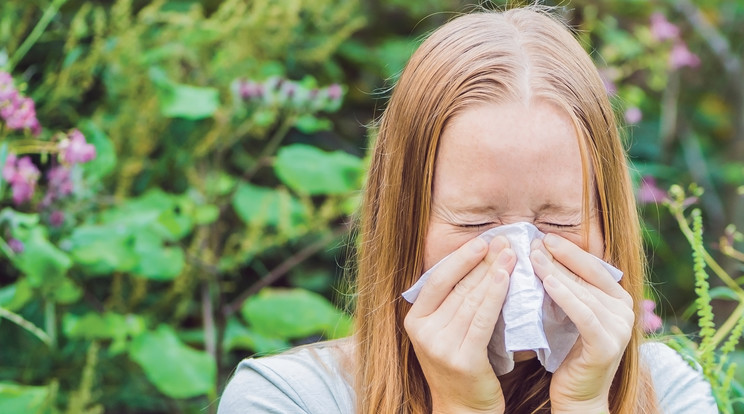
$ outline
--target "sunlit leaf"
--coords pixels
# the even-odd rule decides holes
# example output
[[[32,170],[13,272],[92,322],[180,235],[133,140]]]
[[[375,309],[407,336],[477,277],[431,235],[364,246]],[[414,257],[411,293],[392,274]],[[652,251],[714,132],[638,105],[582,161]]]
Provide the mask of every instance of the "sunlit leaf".
[[[330,338],[342,337],[348,335],[351,331],[351,322],[350,318],[319,294],[302,289],[280,289],[266,288],[246,301],[241,309],[243,317],[256,332],[269,337],[289,339],[306,337],[313,334],[320,334]]]
[[[363,169],[363,163],[361,159],[341,151],[326,152],[312,146],[301,144],[295,144],[281,148],[276,158],[274,165],[277,176],[288,186],[298,193],[311,195],[326,194],[341,194],[360,189],[360,179]]]
[[[47,412],[45,409],[50,392],[50,386],[31,386],[21,385],[10,382],[0,382],[0,406],[3,414],[18,414],[41,413]]]
[[[214,391],[216,372],[215,361],[205,352],[192,349],[181,342],[172,328],[166,325],[161,325],[157,330],[144,333],[133,340],[129,349],[130,356],[143,370],[147,378],[160,391],[169,397],[178,399],[195,397],[209,393]]]

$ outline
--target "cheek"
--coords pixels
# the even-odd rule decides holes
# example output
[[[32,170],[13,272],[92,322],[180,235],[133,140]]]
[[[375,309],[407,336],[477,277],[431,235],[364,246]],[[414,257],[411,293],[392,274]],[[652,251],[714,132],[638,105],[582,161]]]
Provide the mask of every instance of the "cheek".
[[[424,245],[424,269],[422,269],[422,273],[432,267],[449,254],[453,252],[463,245],[472,238],[472,235],[454,234],[446,229],[444,225],[440,225],[432,223],[429,227]]]

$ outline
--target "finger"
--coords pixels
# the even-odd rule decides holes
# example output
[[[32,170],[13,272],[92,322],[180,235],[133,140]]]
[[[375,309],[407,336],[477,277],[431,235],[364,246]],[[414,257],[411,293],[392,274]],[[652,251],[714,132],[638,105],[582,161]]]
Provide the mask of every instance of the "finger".
[[[418,317],[429,315],[437,309],[459,281],[465,277],[485,257],[487,250],[487,243],[482,239],[476,237],[459,248],[437,267],[422,288],[410,311],[411,316]]]
[[[490,282],[490,286],[485,287],[487,291],[486,298],[473,317],[462,345],[462,348],[469,349],[481,349],[487,347],[490,341],[506,297],[508,293],[509,273],[497,263],[496,263],[489,268],[486,280]]]
[[[487,268],[476,289],[463,299],[461,305],[452,312],[445,314],[443,311],[444,305],[431,317],[436,318],[449,318],[448,323],[442,328],[442,332],[446,332],[446,337],[454,341],[458,347],[461,347],[465,337],[470,328],[475,316],[486,301],[491,300],[487,298],[490,286],[493,284],[492,278],[488,273]],[[449,298],[445,300],[445,304],[448,302]]]
[[[438,309],[430,314],[437,317],[442,324],[446,324],[474,291],[480,289],[480,285],[488,270],[491,264],[498,262],[506,269],[510,272],[515,260],[515,255],[512,250],[508,248],[508,241],[502,237],[500,241],[495,239],[491,241],[487,255],[472,271],[457,283],[450,293],[441,304]]]
[[[561,308],[571,320],[578,330],[585,349],[591,351],[594,358],[604,359],[608,362],[624,351],[631,337],[634,320],[634,313],[632,309],[624,305],[618,306],[611,309],[600,305],[598,300],[579,285],[575,284],[579,289],[573,289],[559,279],[550,274],[544,281],[544,286],[548,294]],[[613,299],[617,303],[621,301]]]
[[[531,243],[530,259],[536,274],[541,280],[550,274],[559,273],[568,275],[578,282],[589,284],[572,272],[554,258],[544,245],[541,239],[534,239]]]
[[[543,281],[543,285],[546,291],[553,301],[562,309],[577,328],[582,338],[589,343],[597,343],[607,336],[606,330],[593,310],[559,279],[552,275],[548,275]]]
[[[601,290],[618,299],[626,299],[628,296],[627,292],[617,283],[610,273],[601,263],[598,259],[575,244],[555,234],[548,233],[543,240],[544,245],[554,258],[561,263],[574,274],[577,275],[590,284],[595,286]]]

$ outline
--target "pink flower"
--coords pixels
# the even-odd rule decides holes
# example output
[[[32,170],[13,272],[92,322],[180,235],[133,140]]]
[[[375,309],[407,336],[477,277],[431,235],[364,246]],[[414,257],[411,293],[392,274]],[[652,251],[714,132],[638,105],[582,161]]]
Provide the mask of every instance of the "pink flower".
[[[631,124],[635,124],[639,123],[642,119],[643,115],[641,110],[637,107],[631,107],[626,110],[624,116],[626,121]]]
[[[49,222],[50,220],[50,225],[54,227],[60,227],[64,222],[65,217],[63,212],[58,210],[54,210],[50,215]]]
[[[84,163],[96,158],[96,148],[91,144],[87,143],[83,134],[79,130],[75,129],[68,134],[67,138],[63,139],[59,144],[60,154],[60,161],[65,164],[72,165],[78,163]]]
[[[71,177],[71,171],[68,166],[58,165],[51,168],[47,171],[48,190],[43,200],[42,204],[46,206],[50,205],[54,201],[62,198],[73,193],[74,187]]]
[[[657,187],[655,178],[651,176],[643,176],[641,182],[637,196],[638,202],[642,204],[658,203],[668,199],[667,192]]]
[[[658,41],[662,41],[668,39],[677,39],[680,31],[677,26],[669,22],[663,14],[659,12],[657,12],[651,15],[651,32],[654,38]]]
[[[31,158],[27,156],[18,160],[14,154],[9,154],[6,159],[6,162],[3,168],[2,174],[4,179],[9,183],[12,189],[12,197],[15,204],[19,205],[31,199],[35,190],[37,182],[40,176],[40,170],[32,163]]]
[[[673,69],[679,69],[686,66],[693,68],[699,66],[700,62],[699,57],[690,51],[685,43],[678,41],[673,47],[669,57],[669,66]]]
[[[34,135],[38,135],[41,131],[40,125],[36,117],[35,104],[31,98],[17,96],[7,103],[0,112],[5,121],[8,128],[17,130],[26,129],[31,130]]]
[[[24,248],[24,243],[19,240],[14,238],[10,238],[8,241],[8,245],[13,252],[17,254],[19,254],[23,252]]]
[[[238,91],[241,98],[245,100],[249,100],[255,98],[260,98],[263,93],[263,85],[252,81],[240,81],[238,84]]]
[[[333,100],[337,100],[341,98],[343,93],[342,89],[340,85],[334,83],[327,87],[327,94],[329,99]]]
[[[11,75],[6,72],[0,72],[0,116],[5,122],[8,128],[12,130],[29,129],[34,135],[38,135],[41,131],[41,127],[36,116],[35,105],[32,99],[19,94],[13,84]]]
[[[663,323],[661,318],[654,313],[655,308],[655,304],[652,300],[644,299],[642,302],[642,325],[645,333],[652,333],[657,331],[662,328]]]

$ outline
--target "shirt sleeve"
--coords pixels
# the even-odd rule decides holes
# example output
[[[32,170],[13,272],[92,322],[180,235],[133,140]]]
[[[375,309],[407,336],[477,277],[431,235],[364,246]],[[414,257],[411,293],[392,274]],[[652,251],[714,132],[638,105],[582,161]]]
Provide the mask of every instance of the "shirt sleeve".
[[[325,352],[321,355],[309,350],[304,350],[275,356],[255,359],[246,359],[241,362],[222,394],[218,408],[218,414],[264,413],[269,414],[339,414],[352,412],[351,390],[344,380],[340,372],[332,365],[333,361]]]
[[[660,409],[663,414],[715,414],[719,412],[709,383],[704,379],[702,373],[692,367],[675,351],[666,345],[658,342],[649,342],[642,346],[642,355],[650,370]]]

